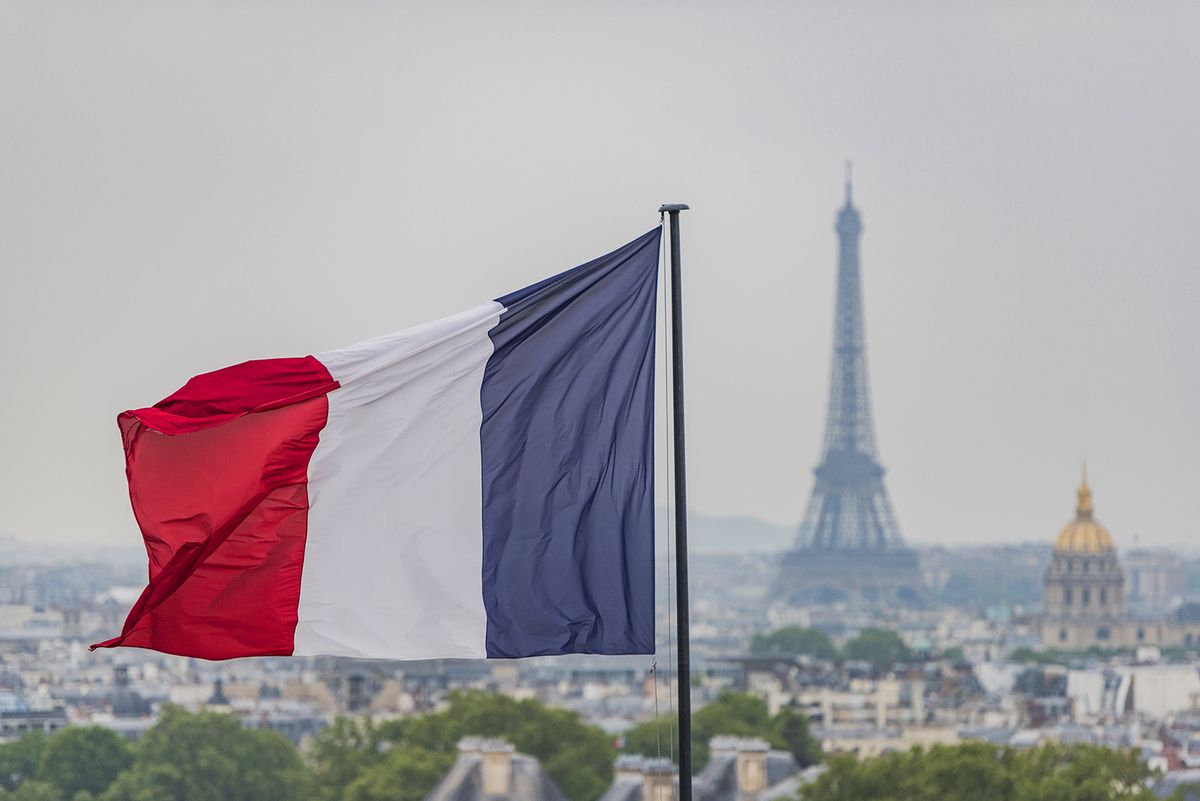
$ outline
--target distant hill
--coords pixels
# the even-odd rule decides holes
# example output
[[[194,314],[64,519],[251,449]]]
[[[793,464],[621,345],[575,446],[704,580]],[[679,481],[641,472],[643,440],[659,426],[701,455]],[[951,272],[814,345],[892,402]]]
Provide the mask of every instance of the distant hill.
[[[146,553],[138,538],[119,545],[90,542],[60,542],[44,543],[28,541],[9,534],[0,534],[0,566],[23,565],[38,565],[95,563],[106,564],[136,564],[145,567]]]
[[[761,553],[778,552],[788,549],[793,545],[796,534],[796,527],[780,526],[750,516],[722,517],[707,516],[693,512],[689,514],[688,536],[690,553],[702,554],[737,553]],[[660,521],[665,513],[660,509]]]

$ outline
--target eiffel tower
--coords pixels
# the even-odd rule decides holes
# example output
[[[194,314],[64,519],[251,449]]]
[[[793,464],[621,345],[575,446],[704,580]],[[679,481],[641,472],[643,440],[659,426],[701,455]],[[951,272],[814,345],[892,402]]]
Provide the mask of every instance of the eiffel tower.
[[[906,546],[883,483],[884,469],[878,462],[866,366],[858,241],[864,226],[853,203],[850,167],[847,163],[844,207],[839,211],[835,228],[840,244],[832,373],[822,460],[815,470],[816,480],[794,548],[784,556],[771,596],[774,601],[790,604],[850,602],[919,604],[923,594],[916,554]]]

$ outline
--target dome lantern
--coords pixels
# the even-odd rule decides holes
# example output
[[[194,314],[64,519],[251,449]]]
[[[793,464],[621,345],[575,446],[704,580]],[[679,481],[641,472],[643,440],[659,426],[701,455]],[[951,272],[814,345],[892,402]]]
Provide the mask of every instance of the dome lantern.
[[[1062,553],[1095,554],[1111,552],[1115,550],[1112,538],[1108,530],[1094,519],[1092,492],[1087,480],[1087,473],[1085,464],[1082,480],[1077,492],[1076,519],[1063,528],[1056,542],[1055,551]]]
[[[1084,464],[1081,484],[1077,492],[1077,502],[1076,519],[1080,521],[1085,520],[1091,520],[1093,516],[1093,510],[1092,493],[1087,481],[1086,461]]]

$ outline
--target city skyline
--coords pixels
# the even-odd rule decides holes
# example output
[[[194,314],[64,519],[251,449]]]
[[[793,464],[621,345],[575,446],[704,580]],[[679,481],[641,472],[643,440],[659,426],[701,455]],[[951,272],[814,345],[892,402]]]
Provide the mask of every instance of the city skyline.
[[[1190,356],[1200,314],[1200,277],[1196,274],[1200,109],[1186,102],[1200,59],[1186,43],[1200,10],[1167,2],[1152,16],[1134,6],[966,9],[934,3],[911,9],[759,6],[753,16],[711,5],[690,16],[671,8],[570,11],[547,21],[532,7],[459,11],[305,7],[282,21],[258,8],[204,10],[16,4],[1,35],[0,78],[12,109],[0,195],[0,250],[10,289],[0,301],[0,330],[10,355],[0,470],[0,530],[30,541],[138,544],[124,483],[115,414],[163,398],[193,374],[251,358],[310,353],[423,322],[578,263],[655,225],[658,203],[681,200],[688,347],[689,498],[696,512],[798,526],[819,456],[828,377],[842,160],[855,160],[874,409],[890,494],[910,543],[1049,541],[1070,516],[1080,460],[1088,457],[1097,511],[1121,548],[1188,542],[1199,433],[1200,363]]]

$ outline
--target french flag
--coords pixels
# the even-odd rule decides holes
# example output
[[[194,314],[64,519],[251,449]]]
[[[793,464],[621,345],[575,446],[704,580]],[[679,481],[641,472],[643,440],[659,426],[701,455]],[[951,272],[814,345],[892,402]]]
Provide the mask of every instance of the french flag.
[[[512,657],[571,653],[646,654],[654,652],[654,367],[659,228],[601,258],[448,318],[345,348],[303,357],[251,361],[197,376],[158,404],[119,415],[131,502],[149,557],[149,582],[118,636],[92,647],[130,646],[207,659],[296,654],[396,659]]]

